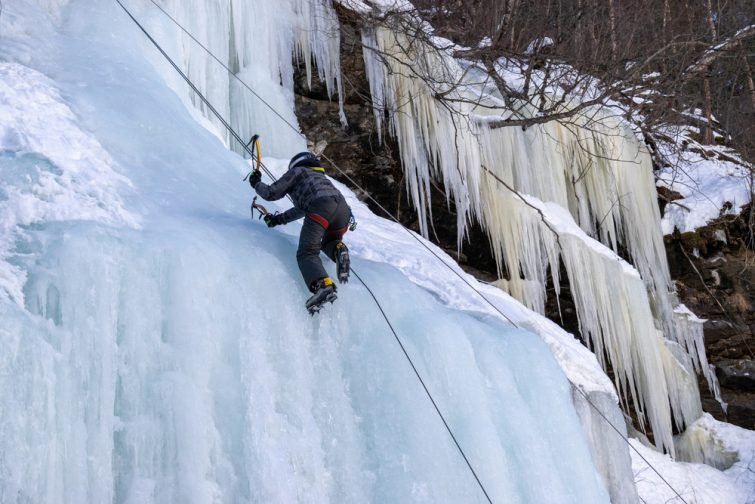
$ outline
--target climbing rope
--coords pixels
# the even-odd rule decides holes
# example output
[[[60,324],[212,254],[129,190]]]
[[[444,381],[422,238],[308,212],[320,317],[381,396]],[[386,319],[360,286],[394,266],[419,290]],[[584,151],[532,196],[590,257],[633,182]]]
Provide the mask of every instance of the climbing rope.
[[[687,504],[687,502],[679,493],[656,469],[642,454],[639,450],[632,445],[628,438],[609,420],[601,410],[594,405],[585,392],[572,383],[571,386],[579,392],[585,399],[597,412],[603,419],[620,437],[651,469],[676,495],[680,499],[683,504]]]
[[[378,299],[373,292],[352,267],[352,272],[369,293],[377,306],[432,404],[478,485],[489,503],[493,504],[490,497],[430,392]],[[376,200],[357,182],[344,171],[331,159],[323,153],[322,156],[340,173],[364,194],[392,220],[398,224],[447,268],[458,277],[499,314],[516,328],[522,328],[501,310],[456,270],[448,264],[419,237],[405,226]],[[184,73],[124,5],[120,0],[115,0],[131,19],[187,83],[190,87],[215,115],[244,149],[259,163],[270,178],[276,181],[276,178],[248,147],[236,132],[211,104]],[[155,6],[244,87],[263,103],[269,110],[294,131],[306,140],[306,136],[283,116],[278,111],[237,75],[221,60],[172,16],[153,0],[149,0]],[[620,437],[674,493],[684,504],[688,503],[680,494],[642,454],[631,444],[618,427],[613,424],[581,388],[571,384],[584,398],[587,402]]]
[[[474,477],[477,483],[484,494],[488,502],[492,504],[492,501],[467,457],[429,390],[415,365],[408,353],[402,341],[391,323],[389,318],[376,296],[363,279],[357,273],[353,268],[351,270],[373,299],[389,327],[402,351],[432,404],[457,448]]]
[[[492,500],[454,434],[415,365],[378,299],[366,283],[358,274],[354,268],[350,269],[372,297],[389,327],[422,387],[466,464],[489,504],[493,504]],[[192,89],[223,124],[240,144],[244,146],[248,153],[259,161],[255,155],[241,139],[235,131],[223,118],[178,66],[123,4],[120,0],[115,0],[126,13],[170,63]],[[277,180],[266,167],[266,172],[273,180]]]

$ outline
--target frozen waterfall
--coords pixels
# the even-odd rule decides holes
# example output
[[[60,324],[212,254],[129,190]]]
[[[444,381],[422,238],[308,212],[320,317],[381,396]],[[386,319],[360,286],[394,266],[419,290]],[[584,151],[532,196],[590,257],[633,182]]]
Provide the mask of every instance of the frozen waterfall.
[[[366,289],[355,282],[342,288],[339,300],[314,320],[302,309],[306,293],[295,264],[297,225],[271,230],[248,216],[250,188],[240,181],[249,165],[225,147],[225,133],[191,107],[191,98],[157,61],[147,62],[141,35],[114,3],[82,0],[59,2],[20,0],[4,6],[0,22],[0,447],[0,502],[26,503],[395,502],[485,502],[482,495],[423,392]],[[377,294],[494,502],[608,502],[607,482],[600,477],[572,398],[573,389],[551,351],[581,356],[567,372],[600,375],[593,359],[568,337],[552,342],[500,320],[452,283],[421,247],[407,245],[398,227],[375,217],[347,192],[361,225],[349,239],[356,269]],[[144,1],[132,4],[170,51],[179,55],[225,113],[237,114],[230,82],[193,53]],[[302,148],[304,141],[279,126],[268,126],[267,151],[283,158]],[[518,322],[558,339],[560,333],[503,293],[489,295],[517,315]],[[274,71],[246,66],[241,57],[237,64],[280,104],[292,98],[276,84]],[[260,7],[254,25],[256,36],[293,51],[296,46],[270,33],[280,12]],[[237,22],[237,11],[208,10],[212,2],[185,2],[195,17],[216,23]],[[250,105],[244,119],[275,124],[262,107]],[[268,158],[270,167],[280,174],[286,161]],[[194,26],[210,38],[221,36],[208,27]],[[293,8],[300,3],[282,1],[279,9]],[[632,491],[630,470],[622,479]]]
[[[421,230],[426,235],[432,178],[443,182],[447,199],[455,202],[459,244],[472,217],[478,220],[487,231],[502,276],[505,264],[510,278],[499,284],[531,309],[543,313],[549,274],[558,295],[560,265],[564,264],[582,332],[603,365],[613,366],[616,386],[628,408],[630,400],[643,429],[648,421],[658,448],[674,453],[673,426],[682,429],[702,415],[695,371],[704,373],[713,391],[718,385],[702,348],[702,322],[676,301],[666,261],[649,155],[629,129],[617,119],[617,111],[599,110],[570,119],[568,126],[554,121],[528,128],[491,128],[490,120],[506,114],[506,109],[485,75],[470,62],[460,63],[447,52],[414,40],[386,25],[363,30],[364,57],[379,128],[385,112],[389,114],[388,130],[395,136],[401,152],[410,198],[420,213]],[[620,245],[626,248],[634,264],[629,264],[617,255]],[[443,104],[434,97],[439,93],[451,97]],[[523,113],[535,116],[537,112],[522,105]]]

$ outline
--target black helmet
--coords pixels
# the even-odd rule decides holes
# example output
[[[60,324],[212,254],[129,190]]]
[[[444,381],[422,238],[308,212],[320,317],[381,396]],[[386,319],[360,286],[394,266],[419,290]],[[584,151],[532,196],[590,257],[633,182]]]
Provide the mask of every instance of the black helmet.
[[[315,167],[319,167],[321,163],[317,156],[310,152],[306,151],[305,152],[301,152],[292,157],[288,167],[289,170],[293,168],[298,166]]]

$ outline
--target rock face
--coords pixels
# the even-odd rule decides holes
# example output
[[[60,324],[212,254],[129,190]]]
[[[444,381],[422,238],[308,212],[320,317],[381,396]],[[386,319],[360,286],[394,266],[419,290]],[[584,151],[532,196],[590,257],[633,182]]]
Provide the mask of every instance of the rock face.
[[[755,428],[755,390],[753,386],[755,363],[755,313],[755,255],[746,218],[750,211],[746,208],[740,217],[727,217],[696,232],[666,237],[666,245],[672,276],[677,283],[680,299],[698,316],[708,320],[705,325],[705,343],[709,360],[716,368],[723,398],[729,405],[727,415],[708,391],[704,379],[700,383],[704,409],[720,419],[751,429]],[[376,128],[364,66],[359,30],[348,12],[337,6],[341,28],[341,63],[343,75],[345,112],[348,122],[345,128],[340,123],[338,102],[329,100],[324,86],[315,79],[309,89],[303,68],[297,74],[295,84],[297,118],[304,133],[313,142],[328,142],[323,154],[335,162],[338,168],[330,167],[328,174],[355,190],[354,181],[365,189],[366,193],[355,191],[377,215],[387,216],[380,206],[408,228],[418,231],[417,213],[409,205],[398,146],[384,131],[381,144]],[[443,188],[434,187],[431,239],[459,261],[463,268],[485,282],[498,279],[495,262],[491,255],[488,238],[479,226],[472,227],[460,251],[457,246],[454,207],[447,205]],[[548,299],[546,315],[572,333],[579,335],[579,327],[567,284],[562,284],[559,301],[553,295]],[[667,193],[661,200],[661,206],[675,197]]]
[[[755,257],[752,240],[753,230],[748,221],[750,211],[747,206],[739,216],[725,216],[694,232],[667,236],[666,245],[672,276],[677,284],[680,298],[698,316],[707,320],[704,326],[706,351],[710,362],[714,365],[720,382],[722,399],[729,404],[726,413],[708,393],[701,382],[704,409],[719,419],[750,429],[755,429]]]
[[[748,359],[738,359],[736,360],[723,360],[719,362],[717,368],[719,380],[723,387],[742,390],[748,392],[755,392],[755,361]]]

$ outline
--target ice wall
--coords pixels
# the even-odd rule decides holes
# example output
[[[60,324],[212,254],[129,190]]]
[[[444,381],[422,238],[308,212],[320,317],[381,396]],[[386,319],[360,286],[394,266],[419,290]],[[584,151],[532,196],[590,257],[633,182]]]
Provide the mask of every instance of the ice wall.
[[[157,40],[245,141],[258,132],[275,132],[277,139],[266,148],[267,155],[288,155],[288,150],[277,150],[279,145],[299,145],[299,151],[307,147],[298,134],[284,124],[298,125],[293,110],[293,78],[295,61],[304,63],[309,83],[314,71],[325,84],[329,95],[342,100],[339,52],[340,32],[330,0],[293,0],[280,2],[231,0],[221,2],[209,0],[159,0],[158,5],[189,32],[196,40],[176,26],[148,0],[138,0],[129,4]],[[168,84],[191,107],[195,107],[203,117],[214,125],[219,136],[237,152],[244,151],[215,117],[146,39],[139,40],[148,59],[158,68]],[[224,69],[223,64],[252,89],[254,94]],[[276,116],[262,100],[273,106],[283,118]],[[342,123],[347,123],[341,106]],[[201,47],[200,43],[212,52],[212,56]]]
[[[625,421],[621,412],[616,406],[615,397],[611,394],[600,391],[593,391],[583,394],[573,388],[572,399],[583,428],[593,441],[590,446],[592,456],[605,481],[610,482],[609,491],[612,504],[635,504],[639,499],[633,478],[627,478],[627,475],[633,473],[626,443],[622,437],[626,438]],[[613,427],[619,429],[617,433]]]
[[[254,67],[247,71],[240,70],[238,75],[254,87],[255,91],[263,94],[279,112],[283,111],[290,122],[296,122],[288,118],[291,97],[290,90],[284,87],[291,84],[284,78],[287,73],[279,69],[286,66],[286,53],[291,50],[291,45],[276,38],[264,39],[272,32],[286,34],[288,29],[276,28],[270,32],[255,30],[244,32],[249,36],[256,36],[256,43],[248,43],[247,50],[237,49],[244,44],[232,42],[233,53],[250,55],[248,65],[258,64],[260,68]],[[259,106],[255,100],[249,98],[249,92],[238,82],[231,78],[231,99],[238,95],[244,101],[240,107],[233,107],[233,114],[239,114],[241,124],[237,127],[244,131],[248,124],[253,124],[257,131],[276,131],[272,152],[283,155],[291,152],[276,150],[278,145],[297,145],[302,141],[289,131],[281,128],[280,121],[266,110],[262,109],[255,112],[254,108]],[[254,9],[255,26],[261,23],[267,25],[279,27],[281,23],[290,23],[285,26],[296,26],[296,16],[286,16],[285,21],[280,21],[278,17],[289,6],[283,5],[273,8],[262,6]],[[621,495],[630,501],[633,494],[621,491],[625,487],[631,476],[629,472],[622,474],[604,470],[603,474],[611,486],[612,496]],[[315,58],[319,61],[337,61],[337,39],[328,34],[334,28],[331,26],[325,30],[330,44],[320,44],[323,54],[318,55],[316,49]],[[154,61],[155,66],[167,77],[168,82],[175,78],[173,71],[160,61]],[[231,13],[234,23],[234,40],[238,39],[237,23],[243,26],[245,22],[237,9]],[[182,88],[182,83],[176,83],[173,87],[183,96],[186,103],[191,103],[186,97],[187,90]],[[591,438],[593,444],[606,446],[612,444],[601,438]],[[256,57],[261,45],[270,47],[261,60]],[[613,454],[617,460],[628,459],[628,453],[624,450]],[[159,34],[165,29],[156,18],[152,24]],[[283,85],[282,92],[274,77],[280,73]],[[148,18],[156,13],[143,12]],[[282,44],[282,54],[275,50]],[[328,14],[325,18],[332,21],[332,15]],[[149,55],[153,48],[145,47]],[[329,83],[332,79],[325,75],[324,77]],[[253,108],[245,108],[247,103]],[[573,365],[566,364],[565,369]],[[247,65],[244,60],[240,64]],[[451,136],[448,141],[454,141]],[[292,25],[291,18],[295,21]],[[460,224],[459,229],[464,229]],[[233,68],[233,57],[231,61]]]
[[[0,298],[0,502],[66,503],[351,502],[485,502],[367,292],[356,283],[342,288],[339,301],[313,320],[302,308],[306,295],[295,263],[296,227],[272,230],[246,216],[251,190],[239,180],[249,166],[198,123],[145,59],[136,41],[142,35],[113,3],[74,1],[64,12],[60,33],[48,33],[39,21],[44,13],[19,0],[0,16],[0,34],[12,23],[14,37],[1,39],[0,56],[15,60],[1,67],[0,117],[18,119],[4,126],[0,142],[0,201],[16,217],[6,221],[8,247],[0,252],[0,262],[23,272],[21,299]],[[384,257],[406,257],[411,247],[386,251],[382,261],[354,257],[354,265],[377,294],[495,502],[608,502],[608,494],[598,476],[570,398],[571,387],[542,339],[480,312],[455,310],[412,282]],[[379,220],[359,206],[365,242],[378,240]],[[45,98],[26,104],[48,122],[17,118],[25,94]],[[39,180],[68,180],[50,200]],[[270,166],[279,173],[287,163],[270,159]],[[95,180],[100,191],[87,190]]]
[[[0,189],[0,256],[9,256],[14,243],[26,239],[26,229],[41,221],[93,220],[114,225],[138,226],[139,218],[125,208],[118,190],[129,186],[129,180],[115,171],[113,161],[101,145],[81,128],[74,113],[63,101],[53,82],[38,72],[14,62],[0,62],[0,93],[6,100],[0,112],[0,136],[4,149],[0,155],[0,162],[5,182]],[[23,305],[23,286],[26,279],[26,272],[15,263],[0,261],[0,299]]]
[[[51,242],[47,253],[35,260],[28,290],[29,312],[3,304],[3,398],[2,429],[4,448],[0,464],[4,500],[14,495],[31,502],[450,502],[484,502],[426,400],[378,317],[365,290],[355,288],[316,323],[300,310],[303,299],[294,264],[253,245],[265,230],[251,231],[231,222],[207,227],[193,221],[195,237],[162,224],[158,232],[123,236],[87,225],[59,230],[77,237]],[[444,315],[434,300],[389,269],[365,264],[361,269],[380,293],[451,421],[496,502],[607,502],[570,403],[568,386],[546,348],[533,336],[468,316]],[[252,253],[263,275],[238,272],[236,265]],[[293,251],[293,239],[273,239],[276,251]],[[245,235],[247,239],[234,244],[227,234]],[[407,312],[404,296],[411,296],[416,304]],[[291,299],[291,306],[281,305],[278,299]],[[398,286],[403,296],[391,296]]]
[[[614,366],[617,387],[628,405],[630,399],[639,418],[649,420],[658,446],[673,453],[672,423],[682,429],[702,414],[693,372],[703,372],[714,390],[717,386],[702,349],[701,322],[676,302],[665,256],[649,156],[636,139],[609,111],[594,111],[565,125],[553,122],[528,128],[489,128],[489,119],[507,113],[473,65],[462,66],[445,53],[383,26],[363,31],[364,56],[379,127],[386,110],[390,117],[387,127],[399,142],[409,195],[421,214],[421,231],[426,234],[430,203],[430,180],[442,180],[447,198],[456,204],[460,244],[471,217],[477,219],[488,232],[499,268],[510,275],[505,287],[529,307],[543,314],[548,276],[553,276],[558,290],[559,265],[564,263],[582,330],[602,363]],[[621,246],[627,250],[633,264],[624,263],[616,254]],[[440,94],[451,100],[441,104],[435,97]],[[538,113],[523,106],[524,115]]]

